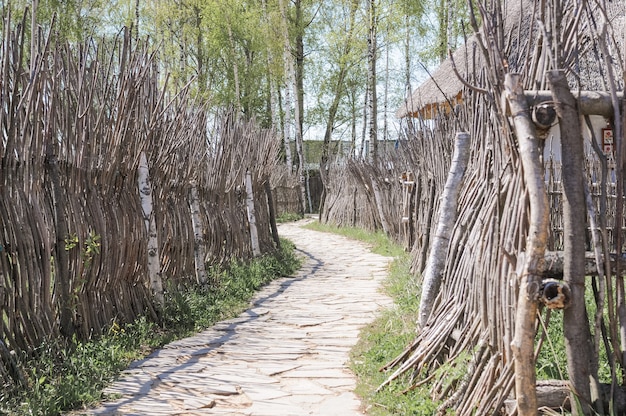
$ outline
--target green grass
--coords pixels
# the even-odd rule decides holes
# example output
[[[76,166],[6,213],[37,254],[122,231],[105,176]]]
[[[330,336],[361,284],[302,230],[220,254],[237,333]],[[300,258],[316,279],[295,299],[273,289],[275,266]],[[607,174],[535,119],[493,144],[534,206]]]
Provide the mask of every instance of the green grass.
[[[299,220],[303,218],[303,215],[302,215],[298,213],[282,213],[284,214],[280,214],[276,219],[277,224],[278,223],[282,223],[291,222]]]
[[[390,373],[381,372],[380,369],[397,357],[416,336],[416,323],[419,305],[419,288],[414,277],[410,271],[410,256],[403,248],[392,242],[381,232],[373,233],[354,228],[337,228],[315,222],[305,226],[313,230],[336,233],[368,243],[372,246],[372,251],[382,255],[394,257],[388,276],[384,284],[384,292],[394,299],[394,306],[382,312],[376,320],[362,330],[359,342],[351,352],[351,367],[358,378],[356,393],[361,397],[370,416],[396,415],[418,415],[429,416],[435,413],[438,403],[432,401],[429,396],[429,385],[405,392],[406,388],[412,384],[404,376],[377,392],[378,387],[386,380]]]
[[[356,393],[364,400],[368,414],[372,416],[395,415],[434,415],[438,403],[432,401],[429,396],[429,384],[413,390],[405,391],[411,384],[405,375],[378,391],[378,387],[387,379],[390,374],[379,370],[394,359],[416,338],[416,322],[419,303],[419,291],[414,278],[409,271],[409,256],[404,254],[393,261],[385,286],[385,292],[394,299],[394,307],[385,311],[371,324],[362,330],[359,342],[353,350],[351,367],[358,377]]]
[[[408,260],[408,255],[402,247],[394,243],[382,232],[370,232],[359,228],[345,227],[337,227],[320,223],[316,221],[304,226],[306,228],[318,231],[335,233],[353,239],[362,241],[371,245],[371,249],[374,253],[386,256],[394,257],[407,256]]]
[[[558,310],[550,311],[548,320],[547,314],[548,310],[544,309],[541,316],[542,320],[540,323],[546,330],[544,342],[536,363],[537,369],[537,376],[538,380],[559,379],[568,380],[567,365],[567,361],[563,328],[563,311]],[[587,278],[586,282],[585,297],[585,301],[592,334],[593,330],[596,309],[596,305],[591,284],[591,279]],[[607,355],[603,345],[601,344],[599,359],[598,377],[600,382],[605,383],[611,383],[610,367],[608,363]],[[604,319],[608,326],[608,307],[605,303],[604,308]],[[541,328],[538,332],[537,340],[542,334]]]
[[[144,357],[156,348],[204,329],[223,319],[236,316],[248,306],[251,298],[257,289],[277,277],[289,275],[299,268],[301,262],[296,256],[294,244],[281,239],[282,251],[274,255],[262,256],[248,263],[234,262],[225,269],[212,269],[212,276],[219,284],[210,289],[169,288],[163,315],[163,325],[159,326],[142,318],[131,324],[123,327],[114,322],[106,333],[96,340],[82,342],[75,340],[67,346],[58,340],[45,343],[29,358],[21,357],[21,366],[28,383],[26,388],[10,390],[3,388],[0,392],[0,415],[24,416],[29,415],[57,415],[63,412],[96,404],[103,399],[102,390],[124,369],[134,360]]]

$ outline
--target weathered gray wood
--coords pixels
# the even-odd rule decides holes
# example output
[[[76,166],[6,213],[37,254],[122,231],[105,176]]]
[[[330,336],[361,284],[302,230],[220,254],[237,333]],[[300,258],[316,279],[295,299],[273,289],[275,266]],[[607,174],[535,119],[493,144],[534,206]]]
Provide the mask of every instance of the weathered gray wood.
[[[544,262],[539,272],[544,278],[551,278],[562,279],[564,273],[563,269],[564,251],[545,251]],[[584,272],[585,276],[598,276],[598,269],[596,263],[596,257],[594,252],[585,252],[584,257]],[[615,275],[616,269],[617,256],[612,255],[609,260],[611,268],[610,273]],[[517,254],[518,262],[526,256],[524,252]],[[626,256],[622,255],[621,260],[622,262],[626,262]],[[626,271],[622,268],[621,270],[622,274],[626,274]]]
[[[268,177],[266,177],[263,184],[266,196],[268,208],[270,227],[274,243],[279,250],[281,249],[281,245],[280,238],[278,232],[276,220],[276,213],[274,201],[272,193],[271,185]]]
[[[538,409],[551,409],[557,411],[571,411],[571,403],[569,399],[570,389],[568,380],[544,380],[537,382],[536,392]],[[610,404],[612,404],[614,410],[614,414],[623,414],[626,410],[626,389],[622,386],[616,386],[613,398],[611,398],[611,391],[612,389],[610,384],[600,384],[600,391],[602,398],[601,402],[603,411],[608,413]],[[505,410],[506,414],[514,414],[516,403],[515,399],[510,399],[505,402]]]
[[[515,366],[515,387],[518,415],[523,416],[535,416],[537,408],[535,389],[536,380],[534,350],[535,326],[538,306],[537,301],[541,277],[537,272],[544,258],[548,233],[548,204],[543,165],[540,157],[539,142],[534,124],[531,119],[521,83],[520,74],[506,74],[504,97],[508,102],[511,111],[522,163],[525,183],[530,204],[529,227],[526,245],[529,254],[522,265],[518,280],[519,290],[516,313],[514,338],[511,344]]]
[[[420,302],[418,325],[422,328],[426,326],[436,297],[441,285],[442,276],[445,266],[449,243],[457,216],[458,196],[469,158],[470,148],[470,134],[465,132],[456,133],[454,154],[442,198],[437,229],[423,276],[422,292]]]
[[[156,227],[156,219],[152,195],[152,187],[150,181],[149,168],[147,158],[145,152],[141,152],[139,165],[137,171],[139,196],[140,196],[142,212],[148,238],[147,251],[147,261],[150,287],[155,300],[157,304],[163,307],[165,303],[163,285],[161,277],[161,271],[159,251],[158,235]]]
[[[254,196],[253,192],[251,172],[247,169],[245,176],[246,199],[246,203],[249,226],[250,235],[253,255],[256,256],[260,255],[261,251],[260,250],[258,232],[257,228],[256,213],[254,203]]]
[[[611,118],[614,114],[612,101],[610,93],[601,91],[572,91],[572,93],[577,99],[580,113],[584,115],[599,115]],[[524,92],[528,106],[533,107],[544,102],[552,102],[553,98],[550,90],[528,90]],[[623,99],[623,93],[619,92],[617,97]],[[510,108],[507,107],[507,111],[510,115]]]
[[[598,400],[596,385],[597,374],[590,374],[591,350],[591,336],[585,302],[584,263],[586,224],[586,207],[584,194],[583,175],[584,168],[583,164],[584,152],[582,136],[576,99],[570,91],[564,71],[556,70],[547,73],[561,133],[563,188],[564,260],[564,281],[569,285],[571,292],[571,302],[569,307],[564,309],[563,316],[564,335],[566,348],[568,372],[572,386],[572,400],[576,400],[581,404],[572,409],[573,415],[589,415],[593,410],[593,403]],[[596,392],[596,397],[592,397],[592,392]]]
[[[200,214],[200,204],[197,185],[195,181],[191,184],[190,193],[190,202],[189,200],[191,218],[194,235],[194,254],[196,277],[197,282],[202,285],[206,284],[207,280],[207,276],[205,268],[206,255],[203,230],[202,218]]]

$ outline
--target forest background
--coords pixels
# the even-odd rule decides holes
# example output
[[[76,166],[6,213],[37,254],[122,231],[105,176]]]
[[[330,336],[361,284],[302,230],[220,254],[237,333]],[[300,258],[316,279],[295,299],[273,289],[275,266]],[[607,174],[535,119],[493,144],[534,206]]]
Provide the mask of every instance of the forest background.
[[[14,22],[18,22],[27,7],[36,11],[35,20],[46,32],[56,14],[55,32],[72,43],[78,44],[88,39],[111,41],[119,36],[122,27],[131,27],[134,39],[150,40],[157,51],[161,74],[169,76],[168,88],[179,90],[191,81],[190,89],[216,110],[234,106],[245,115],[254,118],[264,127],[272,127],[282,133],[283,143],[293,143],[283,149],[286,161],[298,167],[306,163],[300,154],[302,140],[325,140],[328,148],[332,140],[350,142],[353,156],[375,151],[377,141],[397,140],[401,134],[394,113],[413,88],[428,76],[428,68],[436,66],[463,36],[464,30],[461,17],[466,9],[466,2],[455,0],[187,0],[60,0],[32,1],[0,1],[4,16],[11,10]]]

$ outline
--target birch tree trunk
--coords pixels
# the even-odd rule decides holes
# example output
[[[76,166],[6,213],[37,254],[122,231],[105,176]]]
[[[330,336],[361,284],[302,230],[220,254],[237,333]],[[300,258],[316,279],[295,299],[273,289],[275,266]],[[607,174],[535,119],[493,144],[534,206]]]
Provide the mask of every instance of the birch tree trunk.
[[[585,256],[586,224],[586,205],[584,193],[583,176],[584,167],[583,163],[584,155],[583,141],[576,100],[569,88],[564,72],[556,70],[548,72],[547,77],[550,84],[560,127],[562,154],[563,212],[564,240],[564,279],[571,289],[571,305],[564,310],[563,324],[569,377],[572,389],[571,396],[571,404],[580,403],[580,407],[572,404],[572,412],[574,416],[581,414],[588,415],[593,411],[590,385],[590,381],[597,380],[597,374],[591,374],[592,341],[585,301]]]
[[[147,249],[148,259],[148,269],[149,281],[152,294],[158,306],[162,308],[164,305],[164,293],[162,281],[159,250],[158,237],[156,226],[156,221],[153,209],[152,189],[150,181],[149,170],[147,159],[145,152],[141,152],[140,157],[140,163],[138,169],[138,187],[144,221],[146,227],[148,238],[148,245]]]
[[[253,254],[255,257],[261,254],[260,250],[257,226],[256,221],[256,217],[254,203],[254,199],[252,183],[252,178],[251,173],[247,169],[245,178],[246,198],[247,213],[250,229],[251,242]]]
[[[623,176],[626,160],[626,152],[624,146],[626,142],[626,94],[622,101],[622,111],[621,118],[618,117],[620,111],[616,108],[614,109],[616,118],[614,122],[615,128],[616,145],[618,149],[617,156],[618,167],[616,171],[618,179],[616,184],[620,190],[618,197],[619,203],[616,207],[620,207],[619,216],[616,216],[616,222],[615,227],[618,231],[623,225],[623,216],[622,212],[623,201],[622,197],[625,186]],[[626,362],[626,348],[623,346],[626,345],[626,306],[622,297],[619,308],[620,328],[620,333],[622,345],[622,362]],[[617,276],[617,281],[623,297],[624,293],[624,279],[619,273]],[[626,62],[621,62],[624,69],[622,73],[622,81],[626,83]],[[626,24],[622,27],[624,39],[623,48],[626,53]],[[618,247],[622,247],[622,234],[619,232],[620,238],[616,240],[620,242]],[[616,94],[615,89],[612,89],[612,94]],[[618,272],[621,272],[620,267],[618,264]],[[624,61],[624,51],[622,55]],[[607,60],[610,55],[607,54]]]
[[[308,171],[304,155],[303,142],[303,118],[304,106],[303,102],[304,98],[303,94],[304,62],[304,48],[302,32],[304,30],[302,6],[302,0],[294,0],[295,10],[295,23],[296,27],[295,46],[295,66],[292,59],[293,86],[295,101],[295,139],[298,158],[298,174],[301,197],[301,205],[302,213],[307,212],[307,205],[308,195],[305,180],[305,172],[308,176]]]
[[[420,302],[418,322],[419,328],[424,328],[428,322],[435,300],[440,288],[450,240],[457,216],[458,197],[462,182],[469,159],[470,149],[470,135],[464,131],[456,134],[453,158],[441,200],[439,219],[435,236],[423,276],[422,290]]]
[[[272,122],[278,132],[280,130],[277,111],[278,106],[276,102],[276,98],[274,94],[276,90],[275,80],[271,70],[274,56],[268,43],[266,50],[266,58],[268,86],[269,92],[269,110]],[[262,0],[263,19],[268,28],[270,27],[270,20],[267,9],[267,0]],[[289,151],[289,158],[291,160],[290,149],[285,149]]]
[[[234,38],[229,16],[227,23],[228,37],[230,46],[230,50],[233,67],[233,75],[235,91],[235,97],[236,107],[239,115],[242,113],[241,98],[240,88],[238,60],[236,56],[236,51]]]
[[[377,79],[376,71],[377,51],[377,21],[376,0],[369,0],[368,15],[368,21],[369,28],[367,42],[368,40],[368,84],[369,92],[368,97],[369,119],[370,159],[375,166],[378,160],[377,113],[377,91],[376,87]]]
[[[364,153],[370,149],[365,149],[366,137],[367,137],[368,115],[369,88],[369,81],[366,86],[366,89],[362,114],[362,123],[361,138],[361,142],[359,154],[359,159],[365,159],[368,155]]]
[[[196,183],[192,183],[190,191],[190,207],[192,224],[194,235],[194,254],[196,278],[197,282],[201,285],[205,285],[207,282],[207,277],[205,265],[206,252],[203,231],[202,220],[200,214],[200,206],[197,186]]]
[[[336,119],[340,103],[346,92],[345,81],[348,71],[348,57],[352,50],[356,12],[358,8],[358,1],[352,0],[351,2],[348,26],[348,31],[346,39],[338,65],[337,78],[333,94],[333,99],[328,109],[328,116],[324,136],[320,166],[320,175],[323,187],[320,202],[319,212],[320,218],[322,218],[325,204],[327,178],[326,171],[330,156],[330,148],[332,137],[332,132],[335,126]]]
[[[411,30],[410,17],[408,11],[405,16],[405,37],[404,46],[405,72],[404,76],[405,78],[406,98],[409,99],[413,93],[411,82],[411,76],[412,72],[411,67],[411,58],[412,54],[411,45]]]
[[[279,0],[279,7],[282,19],[283,49],[284,71],[285,80],[284,89],[284,100],[283,104],[284,116],[284,138],[286,157],[286,161],[289,171],[292,172],[293,168],[293,163],[290,144],[291,140],[292,124],[292,105],[291,90],[289,82],[290,78],[293,74],[292,67],[293,67],[291,53],[291,49],[289,37],[287,13],[284,4],[284,0]]]
[[[508,101],[518,142],[526,187],[530,205],[529,229],[526,244],[526,253],[518,280],[518,297],[515,322],[515,334],[511,345],[515,368],[515,387],[518,416],[535,416],[537,412],[536,379],[534,349],[538,303],[538,293],[542,277],[537,273],[542,267],[548,233],[548,201],[544,178],[544,172],[536,130],[530,116],[519,74],[505,74],[504,95]]]
[[[294,59],[292,55],[292,45],[289,34],[289,23],[287,15],[287,9],[283,0],[279,0],[279,4],[283,25],[284,54],[286,83],[285,94],[285,133],[286,141],[291,131],[291,109],[292,105],[290,93],[291,87],[296,102],[294,107],[295,127],[295,146],[298,159],[298,164],[296,172],[300,189],[300,205],[302,213],[306,212],[306,190],[304,173],[305,163],[303,149],[302,124],[302,110],[303,106],[301,102],[302,98],[300,90],[298,73],[294,64]],[[296,25],[301,25],[302,16],[300,0],[296,0]],[[297,44],[297,53],[302,54],[302,45]]]

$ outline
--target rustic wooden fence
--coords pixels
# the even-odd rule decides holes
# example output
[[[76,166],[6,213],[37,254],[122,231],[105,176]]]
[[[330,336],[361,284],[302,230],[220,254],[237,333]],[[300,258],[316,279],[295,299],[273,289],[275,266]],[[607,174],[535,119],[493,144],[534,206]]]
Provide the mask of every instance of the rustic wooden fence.
[[[155,56],[146,45],[132,43],[127,33],[114,43],[88,42],[77,47],[56,43],[54,38],[39,32],[31,47],[23,43],[23,26],[16,31],[3,31],[0,67],[2,86],[0,90],[0,212],[0,382],[7,390],[23,381],[16,358],[52,338],[77,336],[82,339],[97,335],[113,323],[127,323],[144,314],[157,321],[164,288],[181,284],[216,284],[207,280],[203,263],[226,264],[233,258],[245,259],[274,250],[277,237],[270,232],[271,193],[267,186],[277,165],[280,140],[272,133],[229,112],[212,116],[183,90],[175,96],[165,92],[166,79],[159,73]]]
[[[467,60],[458,68],[467,83],[462,89],[463,100],[451,112],[449,107],[436,118],[405,120],[408,139],[398,152],[382,158],[381,166],[399,167],[392,174],[403,186],[392,187],[386,201],[387,222],[401,224],[389,233],[412,252],[414,270],[418,278],[426,265],[440,214],[440,201],[450,166],[454,134],[463,130],[470,134],[471,153],[458,200],[458,209],[447,250],[437,254],[445,257],[441,287],[436,296],[430,318],[404,352],[386,367],[389,377],[381,388],[406,374],[409,380],[408,390],[430,379],[432,397],[442,402],[438,415],[452,411],[458,415],[515,413],[514,389],[516,382],[512,344],[515,335],[516,311],[530,221],[529,198],[525,184],[518,141],[507,108],[502,107],[503,73],[522,71],[526,90],[545,84],[545,68],[539,65],[546,51],[533,46],[540,44],[540,29],[529,30],[530,13],[523,12],[519,4],[513,2],[504,10],[488,2],[482,2],[482,20],[487,27],[492,22],[508,22],[493,45],[472,37],[464,53]],[[623,3],[590,4],[573,1],[554,2],[563,13],[560,17],[569,34],[559,52],[572,59],[571,86],[615,92],[623,89],[623,80],[600,85],[601,77],[624,63],[609,59],[599,60],[593,51],[620,50],[620,36],[612,31],[623,12]],[[613,402],[619,414],[626,411],[622,392],[624,338],[623,277],[607,264],[601,268],[606,275],[592,278],[598,310],[608,311],[590,316],[594,357],[605,354],[613,379],[591,380],[599,385],[599,391],[614,391]],[[624,250],[624,213],[620,212],[619,189],[624,183],[616,170],[607,169],[607,160],[601,152],[588,154],[585,172],[589,197],[587,245],[606,259]],[[322,221],[382,229],[382,220],[370,183],[391,176],[367,162],[341,162],[330,168],[339,172],[328,180],[328,212],[322,215]],[[545,160],[550,222],[547,250],[563,250],[563,203],[561,165]],[[546,346],[546,327],[550,325],[550,313],[544,308],[537,324],[538,338],[536,353]],[[558,384],[554,396],[563,403],[569,391],[567,384]],[[526,1],[523,7],[541,13],[542,2]],[[584,39],[587,56],[575,39]],[[485,33],[492,35],[496,29],[483,27]],[[622,121],[608,118],[614,128]]]

